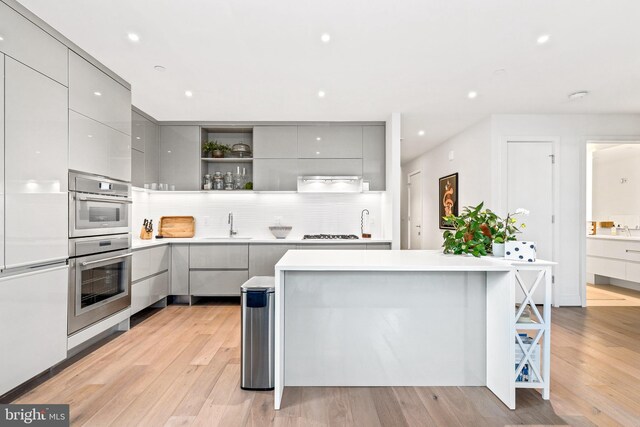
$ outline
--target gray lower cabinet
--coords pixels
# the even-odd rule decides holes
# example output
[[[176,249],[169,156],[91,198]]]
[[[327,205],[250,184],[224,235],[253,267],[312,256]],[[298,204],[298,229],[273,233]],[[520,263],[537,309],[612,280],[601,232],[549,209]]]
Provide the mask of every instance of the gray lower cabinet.
[[[170,249],[168,245],[163,245],[134,251],[132,257],[132,281],[134,282],[146,277],[165,271],[169,270],[170,264]]]
[[[136,187],[143,187],[145,182],[145,153],[132,149],[131,152],[131,156],[132,160],[131,165],[131,184]]]
[[[193,296],[240,296],[240,286],[249,279],[249,275],[248,270],[190,270],[190,294]]]
[[[298,166],[299,175],[304,176],[324,176],[328,175],[335,176],[362,176],[362,159],[299,159]]]
[[[169,271],[164,272],[159,274],[139,281],[132,284],[131,297],[131,313],[132,315],[156,303],[169,295]]]
[[[391,243],[367,243],[366,245],[366,249],[369,250],[390,250],[391,248]]]
[[[304,125],[298,126],[298,154],[300,158],[329,158],[333,159],[362,158],[363,153],[362,149],[363,135],[362,126],[356,125],[330,125]]]
[[[297,249],[297,246],[292,244],[251,244],[249,247],[249,277],[258,276],[273,276],[275,273],[274,269],[277,262],[285,255],[288,250],[293,250]]]
[[[68,48],[43,30],[2,2],[0,2],[0,35],[3,39],[0,43],[0,51],[60,83],[67,87],[68,83]]]
[[[385,173],[386,167],[386,143],[385,126],[363,126],[363,180],[369,182],[369,191],[384,191],[386,188],[386,177]]]
[[[255,159],[298,159],[298,141],[297,126],[289,126],[254,126],[253,131],[253,155]]]
[[[170,288],[169,284],[170,276],[169,270],[170,266],[170,254],[171,248],[167,245],[162,245],[149,248],[141,249],[134,251],[132,257],[132,276],[131,299],[131,314],[134,314],[166,297],[170,292]]]
[[[200,190],[200,128],[197,126],[160,126],[159,181],[170,185],[175,185],[175,190]]]
[[[298,163],[298,159],[254,159],[253,164],[253,189],[257,191],[297,191]]]
[[[238,244],[232,243],[230,244],[195,244],[190,246],[189,263],[190,269],[248,269],[249,244]]]
[[[171,278],[170,282],[171,286],[171,295],[189,295],[189,259],[190,245],[186,244],[185,245],[173,244],[171,246]]]

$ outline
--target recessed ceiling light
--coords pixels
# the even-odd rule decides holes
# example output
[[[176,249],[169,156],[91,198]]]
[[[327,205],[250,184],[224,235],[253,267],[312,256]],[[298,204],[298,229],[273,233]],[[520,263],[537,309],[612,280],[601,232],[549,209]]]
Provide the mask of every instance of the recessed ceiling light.
[[[320,137],[316,137],[317,142],[318,141],[321,141],[322,138]]]
[[[479,94],[475,91],[469,91],[467,95],[469,99],[475,99],[478,95]]]
[[[318,151],[317,150],[316,155],[319,155],[321,153]]]
[[[321,36],[321,41],[324,43],[328,43],[330,41],[331,37],[328,33],[323,33]]]
[[[166,69],[167,68],[161,65],[157,65],[155,67],[154,65],[154,69],[157,71],[162,72],[164,72]]]
[[[168,150],[167,153],[169,153],[169,154],[173,152],[170,150]]]
[[[572,93],[567,97],[571,100],[579,99],[587,96],[590,93],[587,91],[580,91]]]
[[[128,37],[130,41],[137,42],[141,39],[140,38],[137,34],[133,33],[128,33]]]
[[[420,130],[418,133],[419,136],[423,136],[425,135],[425,131],[424,130]]]
[[[319,90],[321,91],[318,91],[318,97],[320,98],[324,98],[325,96],[325,92],[323,90]]]
[[[185,96],[187,97],[191,97],[193,96],[193,92],[189,90],[186,90],[185,92]]]
[[[142,138],[138,136],[137,135],[136,139],[139,140]]]
[[[95,91],[94,94],[96,96],[102,96],[102,93],[98,91]]]
[[[0,37],[0,41],[3,41],[4,39],[1,35]]]
[[[550,35],[546,34],[542,34],[544,35],[540,35],[537,39],[537,43],[540,45],[547,43],[550,39]]]
[[[94,136],[90,134],[86,136],[88,136],[88,138],[92,138]]]

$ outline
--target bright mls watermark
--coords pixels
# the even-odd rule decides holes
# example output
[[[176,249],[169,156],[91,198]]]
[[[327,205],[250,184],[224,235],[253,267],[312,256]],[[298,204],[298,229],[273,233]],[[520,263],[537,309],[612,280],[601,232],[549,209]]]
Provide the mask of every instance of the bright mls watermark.
[[[70,425],[69,414],[69,405],[63,404],[5,404],[0,406],[0,427],[26,426],[59,427],[67,427]]]

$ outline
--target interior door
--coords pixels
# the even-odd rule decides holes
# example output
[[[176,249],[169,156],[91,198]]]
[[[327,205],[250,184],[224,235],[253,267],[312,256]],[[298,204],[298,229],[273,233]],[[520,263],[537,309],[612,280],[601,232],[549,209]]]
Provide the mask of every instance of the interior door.
[[[517,237],[521,241],[532,241],[536,243],[537,249],[537,259],[553,260],[553,143],[544,141],[538,142],[508,142],[508,149],[507,206],[510,213],[521,207],[530,211],[529,216],[518,216],[518,223],[523,222],[527,225]],[[538,304],[544,302],[544,287],[540,285],[534,295],[534,301]],[[524,279],[532,280],[531,276]],[[518,293],[520,299],[523,294]]]
[[[417,250],[422,248],[422,187],[421,172],[417,172],[410,175],[408,184],[409,214],[409,249]]]

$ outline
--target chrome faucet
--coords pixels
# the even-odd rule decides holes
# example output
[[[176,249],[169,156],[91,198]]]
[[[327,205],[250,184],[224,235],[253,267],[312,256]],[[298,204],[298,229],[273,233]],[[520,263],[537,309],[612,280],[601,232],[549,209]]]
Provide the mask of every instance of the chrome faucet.
[[[230,212],[228,216],[228,223],[230,226],[229,233],[229,237],[233,237],[238,234],[237,230],[234,230],[234,225],[233,212]]]

